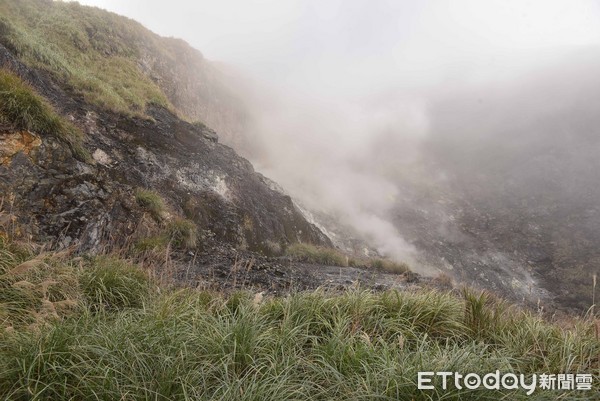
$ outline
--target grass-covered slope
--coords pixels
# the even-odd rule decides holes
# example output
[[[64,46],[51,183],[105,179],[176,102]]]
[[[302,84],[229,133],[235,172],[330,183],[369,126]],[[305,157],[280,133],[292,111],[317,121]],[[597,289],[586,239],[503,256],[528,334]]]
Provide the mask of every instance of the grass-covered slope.
[[[592,323],[580,321],[564,328],[508,306],[486,294],[466,292],[460,296],[435,292],[404,293],[388,292],[375,294],[361,291],[335,294],[321,292],[301,293],[282,298],[265,298],[249,293],[220,294],[190,289],[174,289],[159,284],[139,267],[113,257],[73,257],[68,254],[39,254],[0,238],[0,398],[14,400],[300,400],[344,400],[519,399],[592,399],[598,389],[600,343]],[[529,398],[523,390],[459,390],[451,386],[446,390],[417,390],[418,371],[446,371],[484,374],[498,369],[504,373],[585,373],[595,375],[593,391],[537,391]]]
[[[143,111],[147,102],[155,102],[167,106],[168,101],[160,88],[144,75],[136,63],[141,55],[141,46],[145,45],[152,46],[159,38],[149,33],[138,23],[95,8],[83,7],[76,3],[69,3],[33,0],[1,0],[0,5],[0,42],[30,66],[47,70],[61,78],[83,95],[86,100],[116,111],[131,112]]]

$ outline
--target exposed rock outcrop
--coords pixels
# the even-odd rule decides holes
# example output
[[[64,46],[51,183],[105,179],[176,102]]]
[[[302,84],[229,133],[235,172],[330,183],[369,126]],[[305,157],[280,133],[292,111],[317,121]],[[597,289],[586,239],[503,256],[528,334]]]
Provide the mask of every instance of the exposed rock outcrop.
[[[152,106],[146,111],[149,118],[125,116],[105,111],[82,101],[44,72],[31,69],[20,63],[7,49],[0,45],[0,63],[27,81],[42,95],[51,101],[57,110],[78,125],[85,134],[84,146],[92,156],[89,163],[77,160],[66,143],[52,136],[40,137],[36,132],[20,132],[6,126],[0,127],[0,192],[4,200],[4,208],[17,218],[15,225],[21,235],[52,243],[54,247],[77,245],[84,250],[97,251],[125,244],[141,222],[144,211],[135,201],[135,188],[151,188],[159,193],[173,212],[193,221],[201,231],[210,232],[215,240],[239,248],[260,251],[266,249],[269,243],[307,242],[330,245],[328,238],[304,219],[289,197],[270,188],[261,175],[257,174],[248,161],[240,157],[229,147],[219,144],[215,132],[201,124],[189,124],[160,106]]]

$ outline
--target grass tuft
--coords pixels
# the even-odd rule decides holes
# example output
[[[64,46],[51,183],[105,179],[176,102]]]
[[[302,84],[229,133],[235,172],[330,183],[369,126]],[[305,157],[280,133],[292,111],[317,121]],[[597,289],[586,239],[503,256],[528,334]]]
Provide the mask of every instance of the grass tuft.
[[[331,248],[318,247],[310,244],[296,243],[287,247],[286,251],[286,255],[298,261],[315,264],[319,264],[333,266],[348,266],[348,258],[339,251]]]
[[[194,248],[197,244],[197,228],[194,222],[190,220],[182,218],[176,218],[167,225],[167,230],[169,237],[175,246],[178,247],[190,249]]]
[[[134,308],[141,307],[149,293],[150,285],[148,275],[138,267],[116,258],[110,257],[96,257],[91,259],[83,271],[80,280],[81,288],[84,298],[93,310],[120,310],[126,308]]]
[[[159,222],[163,220],[165,214],[166,208],[165,204],[163,200],[159,194],[153,191],[149,190],[141,189],[137,189],[135,193],[135,198],[138,204],[146,209],[155,220]]]
[[[357,289],[341,293],[320,291],[293,293],[285,297],[268,297],[257,302],[256,294],[242,291],[230,294],[163,287],[159,292],[141,269],[115,257],[74,257],[66,253],[37,253],[0,238],[0,398],[10,400],[216,400],[377,400],[465,400],[504,399],[508,400],[593,399],[598,392],[600,343],[592,321],[580,319],[570,324],[554,324],[500,301],[488,293],[464,290],[461,296],[433,291],[374,293]],[[530,398],[521,389],[456,389],[452,380],[445,390],[438,381],[434,390],[418,390],[416,373],[424,371],[486,374],[496,371],[519,374],[591,374],[594,382],[590,391],[563,391],[538,389]]]
[[[20,130],[28,130],[43,135],[53,135],[63,140],[69,144],[75,156],[82,160],[89,160],[89,156],[82,146],[83,134],[77,127],[57,114],[49,103],[36,93],[34,89],[15,74],[5,69],[0,69],[0,122],[11,125]]]
[[[405,273],[411,271],[410,267],[407,263],[401,262],[397,262],[387,259],[375,258],[377,259],[371,259],[369,263],[371,268],[382,270],[389,272],[396,273]]]
[[[164,251],[167,247],[169,242],[169,238],[164,235],[157,235],[149,237],[143,238],[136,241],[134,245],[134,249],[139,252],[158,251]]]

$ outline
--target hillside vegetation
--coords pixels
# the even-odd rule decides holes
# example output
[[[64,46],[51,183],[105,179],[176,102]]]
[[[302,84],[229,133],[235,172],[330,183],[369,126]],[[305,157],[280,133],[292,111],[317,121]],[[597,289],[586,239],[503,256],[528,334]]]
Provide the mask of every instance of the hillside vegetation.
[[[82,145],[83,134],[80,129],[57,113],[52,106],[29,85],[10,71],[0,69],[0,124],[5,124],[19,130],[29,130],[41,135],[53,135],[67,142],[77,157],[83,161],[90,157]]]
[[[286,256],[296,261],[329,266],[362,267],[360,268],[376,269],[396,273],[407,273],[411,271],[410,266],[403,262],[396,262],[389,259],[357,257],[356,255],[349,255],[335,248],[321,247],[303,243],[297,243],[288,246],[285,252]]]
[[[47,70],[61,78],[69,84],[88,101],[116,111],[127,112],[139,112],[144,110],[147,103],[154,102],[167,106],[169,102],[160,88],[145,75],[137,65],[143,46],[152,46],[154,51],[159,51],[158,37],[150,33],[138,23],[94,8],[83,7],[76,3],[51,2],[31,0],[13,1],[5,0],[0,3],[0,40],[6,47],[31,66]]]
[[[0,398],[14,400],[37,399],[219,400],[378,399],[394,400],[467,399],[554,399],[558,396],[586,400],[597,390],[564,392],[538,390],[529,398],[523,390],[441,390],[417,390],[417,371],[495,372],[546,373],[599,373],[600,342],[592,324],[581,320],[564,328],[512,307],[486,293],[464,292],[461,296],[437,292],[402,293],[393,291],[376,294],[359,290],[342,293],[311,292],[294,294],[281,298],[265,298],[246,291],[226,294],[169,286],[152,278],[141,266],[113,257],[74,257],[66,253],[38,253],[33,246],[14,243],[4,237],[0,238]]]
[[[2,131],[29,130],[44,141],[19,164],[11,157],[1,164],[0,195],[0,400],[412,400],[553,399],[588,400],[600,391],[600,325],[593,318],[553,321],[517,308],[485,292],[419,290],[371,292],[353,285],[352,290],[293,292],[292,280],[300,279],[296,266],[307,264],[315,271],[328,265],[346,265],[408,273],[408,265],[382,260],[353,260],[330,248],[330,242],[295,210],[291,199],[269,189],[246,161],[227,148],[202,135],[202,130],[157,106],[154,120],[136,118],[156,103],[191,118],[217,111],[222,91],[213,79],[213,70],[196,51],[180,41],[158,37],[131,20],[79,4],[37,0],[0,0],[0,43],[29,66],[31,74],[41,77],[35,88],[8,70],[0,70],[0,123]],[[537,391],[530,397],[522,390],[447,389],[417,390],[418,371],[443,371],[484,374],[496,371],[526,375],[578,373],[594,375],[593,389],[586,391]],[[195,288],[183,286],[177,270],[163,268],[179,256],[191,268],[221,276],[222,291],[213,290],[207,274],[193,281]],[[243,292],[226,286],[237,269],[257,276],[264,273],[269,287],[258,293],[242,283]],[[67,142],[74,152],[83,140],[84,129],[87,147],[107,156],[103,163],[81,163],[62,153]],[[259,250],[262,243],[279,245],[278,239],[286,239],[286,257],[275,258],[276,267],[255,252],[246,266],[239,255]],[[77,95],[68,117],[60,116],[58,100],[69,99]],[[277,276],[288,280],[277,297],[269,295]],[[68,91],[67,95],[52,89],[55,83]],[[225,185],[231,201],[217,191]],[[47,87],[49,95],[39,96]]]
[[[144,115],[146,106],[152,103],[167,107],[189,120],[201,120],[227,137],[234,135],[233,128],[239,129],[240,121],[245,119],[242,105],[223,83],[222,73],[203,57],[201,53],[179,39],[160,37],[133,20],[97,8],[82,6],[75,2],[68,2],[37,0],[0,0],[0,43],[31,67],[47,71],[70,87],[86,101],[106,109],[127,114]]]

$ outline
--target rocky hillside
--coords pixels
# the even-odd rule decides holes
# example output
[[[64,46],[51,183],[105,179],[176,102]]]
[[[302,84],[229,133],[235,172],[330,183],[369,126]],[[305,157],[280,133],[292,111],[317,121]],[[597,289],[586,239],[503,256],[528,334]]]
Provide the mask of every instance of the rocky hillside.
[[[301,283],[311,270],[299,265],[295,271],[276,260],[256,261],[256,253],[243,258],[254,261],[241,263],[231,249],[276,255],[295,242],[331,245],[330,241],[275,184],[253,171],[251,164],[221,142],[246,150],[259,146],[247,134],[252,119],[226,73],[181,40],[157,36],[134,21],[96,8],[45,0],[0,0],[0,117],[0,225],[25,238],[51,244],[55,248],[75,246],[84,251],[98,252],[125,247],[151,251],[171,246],[198,263],[212,265],[227,278],[233,265],[256,269],[267,266],[270,273],[251,277],[268,285],[279,275]],[[555,68],[570,72],[568,83],[550,70],[543,76],[526,77],[511,89],[481,88],[454,93],[430,103],[431,128],[414,171],[393,169],[387,178],[403,194],[386,217],[420,253],[420,262],[440,268],[458,281],[493,290],[517,301],[560,305],[585,310],[592,304],[592,276],[600,273],[598,247],[600,237],[598,168],[598,100],[585,89],[598,84],[586,79],[600,64],[594,57],[582,58],[579,66],[562,65]],[[384,143],[390,154],[376,150],[382,165],[396,166],[398,143]],[[362,240],[348,248],[365,248]]]
[[[515,298],[552,299],[562,306],[577,308],[580,313],[592,306],[593,274],[600,275],[600,181],[598,176],[600,147],[599,125],[600,98],[594,89],[600,84],[595,73],[600,66],[600,52],[595,47],[574,52],[545,67],[542,73],[531,74],[503,87],[476,87],[453,92],[431,104],[432,125],[427,143],[423,144],[423,163],[421,184],[398,182],[405,189],[406,199],[395,208],[393,219],[398,228],[434,262],[463,281],[514,294]]]
[[[301,242],[328,245],[329,241],[318,229],[307,222],[288,197],[272,189],[271,184],[230,148],[219,143],[215,132],[201,122],[191,123],[177,115],[192,114],[192,98],[205,105],[219,101],[212,86],[204,87],[200,78],[194,85],[183,81],[189,76],[172,67],[177,60],[187,57],[189,62],[179,68],[193,68],[194,62],[204,66],[202,56],[180,41],[159,38],[131,21],[79,5],[39,1],[1,1],[0,6],[0,179],[0,190],[3,215],[18,236],[48,243],[55,248],[75,246],[82,250],[94,252],[131,245],[153,247],[168,238],[172,246],[194,248],[210,243],[227,244],[235,248],[266,252],[290,243]],[[59,29],[61,22],[71,24],[74,30]],[[188,87],[188,92],[177,90],[180,86]]]

